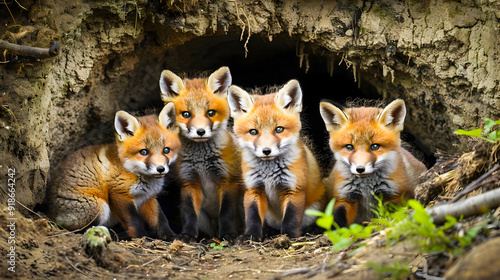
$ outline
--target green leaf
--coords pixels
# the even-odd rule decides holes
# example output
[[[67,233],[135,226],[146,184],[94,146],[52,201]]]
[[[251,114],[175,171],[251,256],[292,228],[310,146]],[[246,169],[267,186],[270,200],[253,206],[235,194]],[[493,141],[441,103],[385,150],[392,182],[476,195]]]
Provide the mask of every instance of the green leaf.
[[[325,212],[323,212],[327,215],[332,215],[333,213],[335,203],[335,199],[332,199],[328,204],[325,209]]]
[[[446,221],[444,225],[443,226],[443,230],[446,230],[450,228],[457,223],[457,219],[455,217],[448,215],[445,216]]]
[[[362,230],[363,228],[364,227],[358,224],[351,224],[349,227],[350,232],[353,234],[354,234]]]
[[[493,119],[485,118],[484,122],[483,129],[485,133],[489,133],[494,126],[500,123],[500,120],[496,121],[491,120]]]
[[[333,216],[331,215],[325,215],[321,217],[319,217],[316,221],[316,223],[318,226],[327,230],[330,230],[333,224]]]
[[[323,212],[313,209],[306,209],[305,212],[306,215],[312,216],[316,216],[321,217],[325,215]]]
[[[497,130],[492,132],[488,135],[487,139],[488,138],[496,142],[496,141],[500,140],[500,130]]]
[[[454,132],[456,134],[469,136],[478,137],[482,139],[493,143],[499,140],[500,140],[500,136],[499,127],[495,127],[500,124],[500,120],[495,121],[491,119],[487,118],[485,118],[483,123],[482,128],[480,128],[468,131],[463,130],[459,129]]]
[[[358,233],[358,238],[367,238],[371,235],[373,227],[374,226],[368,225],[370,226],[366,226],[363,230]]]
[[[416,200],[412,199],[411,198],[408,202],[408,205],[415,210],[419,211],[424,210],[425,210],[422,204],[420,203]]]
[[[344,249],[348,247],[354,243],[351,239],[347,238],[343,238],[338,241],[332,246],[332,250],[337,251],[343,250]]]
[[[329,239],[333,242],[333,241],[336,237],[335,238],[335,234],[333,230],[329,230],[325,231],[325,233]]]
[[[453,133],[460,135],[464,135],[469,136],[480,137],[481,135],[481,131],[483,131],[479,128],[477,129],[476,129],[468,131],[460,129],[457,130]]]

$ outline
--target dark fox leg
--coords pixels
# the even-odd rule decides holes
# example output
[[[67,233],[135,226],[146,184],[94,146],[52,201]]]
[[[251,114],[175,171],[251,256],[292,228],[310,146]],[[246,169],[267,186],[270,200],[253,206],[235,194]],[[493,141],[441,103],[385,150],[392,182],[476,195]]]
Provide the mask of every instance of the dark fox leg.
[[[299,237],[300,235],[301,224],[304,212],[305,202],[305,193],[301,191],[297,191],[286,195],[283,202],[284,207],[283,211],[284,213],[281,226],[281,234],[285,234],[292,238]]]
[[[176,237],[185,242],[195,241],[198,236],[198,215],[199,215],[202,203],[202,192],[199,183],[191,183],[183,187],[181,191],[182,201],[182,213],[184,222],[181,234]]]
[[[157,202],[156,198],[153,198],[143,203],[140,208],[139,211],[146,223],[151,229],[152,238],[153,237],[165,240],[171,240],[175,235],[175,234],[170,227],[168,220]]]
[[[246,225],[245,232],[243,238],[249,240],[254,240],[261,241],[263,237],[263,224],[267,210],[267,198],[262,188],[249,188],[245,193],[244,197],[245,217],[245,221]]]
[[[226,192],[222,196],[220,205],[220,209],[218,221],[219,231],[219,238],[224,239],[229,241],[233,241],[237,237],[237,233],[235,221],[235,215],[237,210],[236,207],[237,197],[232,197],[231,194]]]
[[[346,227],[353,223],[357,217],[358,216],[359,206],[359,202],[357,201],[352,202],[346,200],[338,199],[336,202],[334,210],[334,220],[340,228],[341,227]]]

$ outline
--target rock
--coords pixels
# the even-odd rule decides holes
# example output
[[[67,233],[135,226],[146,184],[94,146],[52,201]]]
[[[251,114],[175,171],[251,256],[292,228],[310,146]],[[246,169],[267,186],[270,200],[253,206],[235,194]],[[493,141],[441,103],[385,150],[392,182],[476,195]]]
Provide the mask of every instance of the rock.
[[[474,280],[487,279],[497,279],[500,274],[500,260],[498,257],[500,254],[500,236],[489,240],[475,247],[469,252],[461,257],[445,274],[445,279],[453,279],[457,280],[462,279]]]
[[[274,239],[273,239],[272,243],[273,243],[275,248],[278,249],[288,249],[291,245],[291,241],[289,237],[285,235],[281,235]]]

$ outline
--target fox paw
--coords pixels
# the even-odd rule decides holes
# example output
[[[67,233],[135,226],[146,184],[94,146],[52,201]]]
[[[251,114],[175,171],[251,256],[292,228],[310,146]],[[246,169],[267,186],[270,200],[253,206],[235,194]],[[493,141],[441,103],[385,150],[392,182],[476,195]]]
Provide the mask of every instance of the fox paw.
[[[174,233],[174,235],[169,235],[163,234],[165,235],[160,235],[159,234],[158,239],[160,239],[164,241],[172,241],[177,239],[177,237]]]
[[[177,240],[179,240],[185,243],[187,243],[196,242],[197,238],[193,236],[188,234],[181,234],[183,233],[179,234],[174,238]]]
[[[242,234],[244,235],[241,235],[237,238],[235,243],[239,245],[241,245],[248,241],[262,242],[262,237],[257,237],[250,235]]]
[[[221,240],[225,240],[231,243],[237,239],[238,237],[239,236],[235,233],[227,233],[229,234],[224,234],[221,236]]]

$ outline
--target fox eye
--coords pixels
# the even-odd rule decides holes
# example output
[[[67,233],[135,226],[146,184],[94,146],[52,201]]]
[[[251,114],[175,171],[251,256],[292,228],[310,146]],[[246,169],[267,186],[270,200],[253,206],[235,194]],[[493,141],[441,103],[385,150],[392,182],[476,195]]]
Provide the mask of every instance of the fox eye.
[[[163,150],[164,155],[165,154],[168,154],[170,152],[170,148],[169,147],[165,147]]]
[[[284,130],[285,129],[281,126],[279,126],[275,128],[275,132],[278,133],[278,134],[283,132]]]
[[[259,132],[255,129],[251,129],[250,131],[249,129],[249,133],[252,135],[257,135],[258,133]]]
[[[182,117],[186,118],[187,119],[191,117],[191,113],[187,111],[185,111],[181,113]]]
[[[373,144],[370,146],[370,150],[373,151],[377,151],[380,147],[380,145],[378,144]]]
[[[353,151],[354,150],[354,146],[350,144],[346,145],[345,148],[349,151]]]
[[[216,111],[214,110],[211,110],[207,111],[207,116],[210,117],[214,117],[216,113]]]
[[[149,153],[147,149],[143,149],[139,151],[140,155],[145,156],[149,154],[147,153]]]

